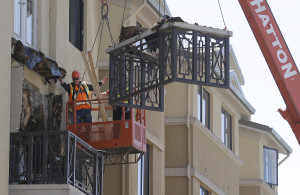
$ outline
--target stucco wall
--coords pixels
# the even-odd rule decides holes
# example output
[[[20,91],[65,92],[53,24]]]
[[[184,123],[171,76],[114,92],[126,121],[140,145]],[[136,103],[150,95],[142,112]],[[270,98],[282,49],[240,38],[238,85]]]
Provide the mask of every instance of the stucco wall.
[[[185,177],[177,177],[175,178],[171,177],[167,177],[165,183],[166,181],[166,195],[184,195],[189,193],[187,193],[188,185],[187,178]]]
[[[13,132],[17,132],[19,129],[20,125],[20,121],[21,115],[20,115],[22,107],[22,84],[24,77],[24,67],[19,65],[18,63],[13,63],[16,64],[16,67],[11,68],[11,77],[12,75],[11,84],[11,100],[14,100],[10,102],[10,131]]]
[[[146,111],[146,123],[147,129],[146,136],[148,140],[162,150],[164,149],[165,142],[164,119],[164,113],[162,112],[150,111]]]
[[[166,86],[165,105],[165,117],[167,122],[165,127],[166,135],[166,168],[167,172],[166,181],[166,192],[170,191],[168,183],[181,181],[184,177],[184,170],[188,172],[188,145],[189,143],[191,148],[191,155],[192,181],[192,185],[188,184],[192,194],[199,194],[200,185],[204,185],[212,194],[230,194],[239,195],[239,172],[242,162],[238,157],[239,151],[239,133],[238,121],[243,111],[241,107],[227,90],[214,88],[206,88],[210,95],[210,130],[203,126],[200,121],[196,120],[199,110],[199,106],[197,102],[198,88],[199,87],[180,83],[173,83]],[[233,150],[232,151],[223,144],[221,140],[221,108],[223,107],[228,111],[232,117]],[[191,142],[188,143],[188,132],[186,121],[188,115],[190,117],[191,133]],[[188,101],[188,93],[190,93],[189,102]]]
[[[53,32],[54,29],[50,29],[50,24],[49,26],[50,19],[49,15],[50,17],[49,11],[53,11],[54,10],[50,10],[50,1],[48,0],[41,0],[43,1],[38,1],[38,16],[39,16],[38,20],[38,24],[37,45],[38,49],[43,52],[46,56],[49,56],[49,38],[50,32],[55,33],[55,31]]]
[[[208,129],[202,129],[197,125],[193,125],[192,132],[192,136],[193,150],[192,154],[193,158],[193,165],[201,174],[205,176],[216,184],[220,189],[224,191],[228,191],[227,186],[228,186],[230,190],[230,194],[239,195],[239,174],[240,164],[238,161],[238,157],[230,153],[233,153],[223,145],[219,140],[210,137],[214,136],[207,133],[203,133]]]
[[[165,117],[168,118],[174,117],[177,118],[183,117],[186,118],[187,112],[187,95],[188,85],[183,83],[172,83],[165,86],[165,88],[166,93],[165,94]]]
[[[251,194],[254,189],[260,190],[259,195],[268,195],[272,194],[273,195],[277,194],[278,190],[276,186],[271,187],[266,183],[264,182],[263,151],[263,147],[265,146],[273,148],[278,149],[274,140],[272,141],[271,137],[268,133],[258,130],[260,129],[247,128],[242,126],[240,129],[240,141],[244,144],[240,144],[240,158],[244,163],[241,169],[240,173],[241,187],[240,186],[241,191],[241,195],[246,195]]]
[[[123,7],[118,6],[113,4],[109,4],[109,13],[110,21],[109,25],[112,35],[114,41],[116,42],[118,39],[120,34],[123,12]],[[103,33],[101,41],[101,45],[99,59],[98,61],[103,61],[108,62],[109,58],[108,54],[105,53],[105,50],[110,46],[112,46],[112,44],[109,29],[108,31],[108,26],[107,26],[104,21]],[[97,28],[98,28],[100,21],[100,19],[93,24]],[[130,11],[126,10],[125,15],[125,20],[128,15]],[[95,49],[98,49],[99,45],[98,41],[96,45],[95,44]],[[92,36],[90,37],[94,42],[95,37],[96,36]],[[100,40],[100,33],[99,31],[98,40]],[[91,48],[91,43],[90,46],[88,49]],[[96,30],[93,31],[96,32]]]
[[[85,67],[80,53],[78,49],[73,46],[69,41],[69,1],[52,0],[50,5],[51,10],[55,10],[57,11],[50,12],[51,22],[52,25],[50,26],[51,30],[55,30],[55,37],[50,37],[50,51],[51,57],[55,59],[60,66],[64,67],[67,71],[67,75],[66,82],[71,81],[71,73],[75,68],[83,74]],[[84,80],[89,81],[88,76],[86,76]]]
[[[240,187],[240,195],[255,195],[253,194],[257,195],[261,195],[260,190],[260,188],[258,187],[253,187],[249,186],[251,187]]]
[[[0,1],[0,8],[2,8],[0,12],[0,46],[1,44],[0,51],[0,60],[1,64],[0,69],[0,81],[3,87],[9,90],[7,92],[3,91],[0,97],[0,111],[1,109],[0,116],[0,139],[1,137],[0,146],[0,156],[1,154],[0,163],[0,184],[1,194],[5,195],[8,194],[8,181],[9,159],[9,143],[10,121],[10,93],[9,88],[10,90],[11,72],[11,38],[13,34],[13,23],[14,13],[13,9],[14,1]]]
[[[123,177],[122,175],[126,172],[122,173],[122,166],[118,165],[119,166],[106,166],[105,168],[104,175],[103,190],[103,194],[108,195],[122,194],[122,183]]]
[[[241,105],[239,101],[228,89],[224,89],[212,88],[211,87],[207,89],[210,93],[211,97],[211,119],[212,123],[211,124],[211,129],[216,136],[221,140],[222,140],[221,135],[222,137],[221,126],[221,111],[222,107],[231,115],[232,121],[232,151],[237,155],[239,155],[239,126],[238,122],[242,115],[249,115],[249,113],[245,111],[245,108]]]
[[[166,126],[166,143],[165,141],[166,147],[166,155],[165,153],[166,159],[166,168],[173,168],[186,167],[188,162],[188,145],[187,140],[188,142],[187,135],[187,131],[186,126],[182,125],[169,125],[171,126]]]
[[[165,179],[164,175],[165,161],[165,155],[164,151],[162,151],[155,146],[154,146],[150,149],[152,149],[152,153],[150,153],[150,159],[152,159],[152,163],[150,163],[150,170],[151,170],[149,174],[150,178],[150,183],[149,181],[150,189],[150,194],[157,195],[164,195],[165,193]]]
[[[262,166],[259,162],[263,163],[261,153],[262,155],[262,152],[260,148],[260,136],[256,133],[252,133],[247,136],[251,136],[251,138],[242,135],[241,133],[240,138],[240,142],[244,143],[240,145],[240,157],[241,159],[244,163],[242,167],[241,168],[240,175],[240,179],[243,180],[262,180]]]

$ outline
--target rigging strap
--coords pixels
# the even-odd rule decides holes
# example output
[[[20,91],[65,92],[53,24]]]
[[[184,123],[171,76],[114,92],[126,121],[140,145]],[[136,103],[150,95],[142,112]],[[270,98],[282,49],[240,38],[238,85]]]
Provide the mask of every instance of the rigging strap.
[[[124,23],[123,25],[124,21],[125,13],[126,8],[127,0],[125,0],[124,9],[123,7],[123,12],[122,23],[121,23],[123,27]]]

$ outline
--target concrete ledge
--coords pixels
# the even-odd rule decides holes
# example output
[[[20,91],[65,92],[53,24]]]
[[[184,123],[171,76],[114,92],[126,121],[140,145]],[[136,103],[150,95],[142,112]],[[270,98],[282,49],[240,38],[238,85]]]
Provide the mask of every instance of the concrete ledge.
[[[258,187],[263,189],[269,193],[267,194],[274,195],[278,195],[278,193],[262,180],[240,180],[239,182],[239,186],[242,187]]]
[[[229,195],[224,191],[212,181],[201,173],[199,170],[194,167],[186,168],[165,168],[165,176],[168,177],[194,177],[198,180],[205,184],[207,186],[218,195]]]

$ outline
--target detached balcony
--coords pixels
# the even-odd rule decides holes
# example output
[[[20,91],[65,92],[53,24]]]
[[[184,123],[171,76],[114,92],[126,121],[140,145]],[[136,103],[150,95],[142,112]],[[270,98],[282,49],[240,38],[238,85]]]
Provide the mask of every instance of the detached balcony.
[[[164,111],[164,86],[173,82],[179,82],[200,85],[224,88],[229,88],[229,37],[233,34],[229,31],[217,29],[175,21],[164,23],[130,38],[110,47],[105,51],[110,55],[109,64],[109,73],[110,77],[109,90],[109,101],[111,105],[116,105],[151,110],[160,111]],[[131,30],[126,31],[130,34]],[[127,103],[123,102],[128,99]]]
[[[48,186],[45,188],[47,194],[51,194],[52,189],[54,194],[60,193],[57,185],[34,185],[37,184],[70,184],[63,190],[70,190],[65,194],[79,194],[102,195],[102,191],[104,160],[104,152],[95,150],[81,139],[69,131],[52,131],[48,132],[15,133],[11,133],[10,140],[10,173],[9,177],[10,189],[10,194],[23,194],[25,189],[31,194],[29,191],[39,189],[38,193],[43,194],[41,186]],[[20,184],[33,184],[31,185],[26,185],[26,188],[20,190]],[[75,186],[78,190],[74,189]]]

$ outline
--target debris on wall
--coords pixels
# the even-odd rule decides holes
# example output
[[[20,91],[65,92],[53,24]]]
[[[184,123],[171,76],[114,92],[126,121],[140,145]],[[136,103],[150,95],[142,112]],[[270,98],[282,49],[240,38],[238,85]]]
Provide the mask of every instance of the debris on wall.
[[[20,122],[20,131],[22,132],[45,131],[45,130],[52,131],[56,131],[60,130],[62,115],[63,108],[63,104],[62,95],[53,95],[52,93],[45,96],[39,95],[33,95],[37,92],[31,89],[23,89],[22,96],[22,106]],[[47,102],[47,105],[42,102]],[[41,99],[47,100],[45,101]],[[44,125],[47,124],[47,126]]]
[[[121,42],[125,40],[135,36],[149,29],[138,26],[133,26],[123,27],[122,25],[120,34],[119,39],[120,43]]]
[[[21,112],[20,125],[20,129],[21,131],[25,131],[27,129],[27,125],[32,114],[31,109],[30,94],[30,90],[24,89],[22,95],[22,107]]]
[[[31,116],[29,121],[28,122],[26,130],[28,133],[28,131],[30,132],[37,131],[41,131],[45,130],[44,115],[43,105],[39,105],[38,107],[34,107],[32,116]]]
[[[23,132],[41,131],[45,130],[44,109],[42,103],[41,105],[42,100],[39,100],[43,97],[40,95],[37,100],[37,98],[32,97],[35,92],[27,88],[28,89],[24,88],[22,92],[22,105],[20,121],[20,131]],[[37,106],[37,102],[39,102],[38,104]]]
[[[30,84],[23,78],[20,90],[21,95],[22,99],[22,104],[19,109],[17,115],[20,116],[20,121],[16,120],[20,125],[17,129],[22,132],[45,131],[60,130],[62,109],[62,95],[58,95],[56,96],[52,94],[44,95],[46,94],[40,94],[40,90],[36,88]],[[66,70],[58,66],[58,64],[53,60],[45,56],[41,51],[37,51],[33,49],[22,44],[22,42],[13,38],[12,37],[11,47],[12,49],[11,56],[13,60],[12,65],[14,61],[19,62],[21,66],[26,66],[40,75],[44,78],[46,83],[50,79],[56,79],[66,76]],[[14,79],[11,81],[14,82]]]
[[[142,26],[130,26],[126,27],[122,26],[121,29],[121,31],[119,37],[119,42],[125,41],[125,40],[140,34],[148,30],[147,28],[143,28]],[[172,23],[176,22],[187,23],[184,21],[179,17],[170,17],[166,15],[162,18],[161,22],[160,20],[157,24],[156,23],[152,29],[153,30],[158,31],[160,27],[164,24],[168,22],[172,22]],[[155,38],[153,37],[148,37],[151,38]]]
[[[56,131],[60,130],[61,122],[62,118],[63,104],[62,94],[60,95],[55,95],[51,93],[51,94],[46,95],[48,96],[48,114],[49,112],[48,119],[48,127],[50,131]]]
[[[53,124],[53,130],[60,130],[62,115],[63,107],[63,100],[62,95],[56,95],[55,97],[54,95],[52,108]]]
[[[176,22],[187,23],[180,18],[182,17],[170,17],[167,15],[165,15],[161,20],[161,22],[160,20],[157,24],[153,25],[155,26],[151,29],[154,30],[158,31],[160,27],[164,24],[169,22],[174,23]]]
[[[66,70],[58,66],[58,64],[53,60],[45,56],[41,51],[37,51],[29,47],[23,45],[21,41],[12,38],[12,44],[11,42],[12,52],[11,57],[15,60],[25,65],[30,69],[35,71],[41,75],[47,81],[50,79],[57,79],[61,77],[65,77],[66,73]]]

